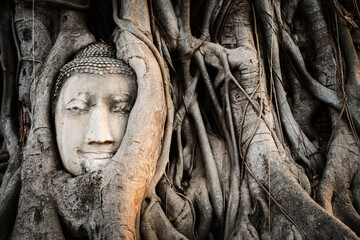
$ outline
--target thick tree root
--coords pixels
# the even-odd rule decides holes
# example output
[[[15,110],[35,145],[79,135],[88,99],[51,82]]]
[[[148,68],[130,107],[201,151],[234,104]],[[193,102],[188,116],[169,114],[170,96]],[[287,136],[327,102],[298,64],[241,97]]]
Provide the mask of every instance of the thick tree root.
[[[360,215],[355,209],[351,198],[352,194],[350,189],[354,177],[360,167],[360,162],[358,161],[360,154],[359,148],[347,123],[342,120],[336,112],[332,111],[332,121],[334,126],[333,139],[329,147],[328,158],[328,162],[324,172],[318,192],[319,203],[324,207],[326,211],[338,218],[351,228],[360,236]]]
[[[142,219],[142,223],[141,228],[142,237],[146,240],[159,239],[188,239],[184,235],[180,234],[169,221],[159,203],[156,203],[150,210],[148,215],[144,215]],[[146,208],[148,206],[143,206]]]
[[[17,202],[19,195],[21,183],[20,175],[21,167],[21,149],[19,139],[19,131],[17,115],[17,97],[16,60],[16,48],[14,44],[12,24],[13,19],[4,1],[0,7],[0,32],[2,33],[0,37],[0,51],[1,77],[2,91],[0,123],[0,130],[3,140],[9,155],[9,161],[2,164],[6,166],[6,171],[1,180],[0,195],[0,230],[1,234],[0,239],[4,239],[7,238],[14,223],[17,209]]]
[[[64,238],[58,218],[56,210],[49,196],[49,173],[55,170],[58,163],[56,161],[57,157],[51,130],[50,116],[51,102],[51,90],[59,69],[68,61],[71,56],[81,48],[95,41],[92,35],[87,31],[85,26],[84,15],[78,12],[68,11],[62,11],[61,26],[57,39],[44,64],[44,70],[33,82],[34,91],[31,97],[33,105],[32,114],[39,116],[34,120],[25,150],[24,161],[21,174],[23,180],[32,183],[22,186],[18,213],[12,237],[15,239],[22,239],[30,235],[36,238],[43,238],[62,239]],[[37,225],[29,225],[28,222],[34,221],[34,215]]]
[[[0,32],[16,32],[12,54],[4,55],[5,43],[0,37],[1,57],[10,57],[7,66],[1,59],[4,85],[1,111],[2,135],[7,139],[10,156],[9,163],[0,162],[0,169],[7,168],[0,190],[0,238],[26,239],[30,237],[38,239],[89,238],[94,239],[133,239],[137,237],[148,239],[360,239],[360,189],[359,142],[356,132],[359,128],[360,64],[346,20],[355,26],[350,15],[343,16],[341,5],[335,3],[339,46],[337,51],[330,36],[329,19],[324,17],[320,1],[290,0],[284,3],[281,10],[280,1],[256,0],[253,7],[248,0],[201,1],[125,0],[112,0],[113,20],[109,27],[117,26],[111,38],[117,49],[117,57],[130,64],[137,76],[138,96],[130,115],[126,132],[119,149],[110,163],[101,170],[74,177],[63,171],[56,149],[50,116],[51,90],[58,71],[79,49],[96,40],[87,29],[86,14],[91,15],[98,4],[91,7],[87,14],[74,11],[88,8],[89,0],[38,0],[34,12],[29,0],[15,2],[15,21],[9,25],[9,16],[1,15]],[[312,97],[306,93],[299,82],[308,84],[308,90],[318,99],[347,117],[349,124],[335,112],[331,112],[333,131],[324,172],[320,175],[325,163],[310,139],[313,132],[311,118],[316,108]],[[30,108],[33,119],[29,138],[23,151],[17,144],[26,138],[26,134],[17,132],[17,114],[11,119],[11,110],[17,107],[16,82],[8,80],[19,78],[19,97],[25,109]],[[302,57],[304,45],[296,44],[312,35],[313,39],[316,50],[314,68],[310,68],[311,59]],[[306,19],[311,34],[297,35],[290,32]],[[318,193],[314,183],[311,189],[307,175],[310,171],[321,179]],[[7,215],[15,213],[19,190],[20,194],[18,213],[12,233],[13,220]],[[95,24],[95,34],[104,40],[112,29],[97,34],[99,25]],[[301,8],[305,13],[305,18],[294,18]],[[53,5],[68,9],[56,14]],[[99,16],[111,10],[109,2]],[[343,67],[341,56],[336,58],[336,51],[341,52],[345,60]],[[286,95],[289,88],[294,91],[292,98]],[[283,77],[290,67],[296,70]],[[18,70],[14,68],[18,56]],[[172,121],[176,110],[176,122]],[[301,100],[306,95],[306,104]],[[37,29],[33,35],[33,24]],[[286,21],[281,21],[284,13]],[[310,75],[315,73],[317,80]]]
[[[155,173],[151,180],[150,184],[147,188],[144,198],[151,198],[151,203],[149,207],[152,207],[153,205],[158,199],[155,192],[155,188],[157,184],[165,172],[165,168],[169,160],[170,146],[173,129],[174,109],[168,85],[168,78],[167,76],[164,62],[160,54],[153,43],[149,37],[150,36],[150,27],[143,29],[142,28],[143,32],[134,25],[131,20],[134,17],[122,8],[121,9],[127,13],[130,21],[118,18],[118,12],[119,8],[116,0],[112,0],[113,12],[113,17],[114,21],[118,26],[120,31],[128,31],[135,37],[142,41],[142,44],[146,45],[152,53],[157,62],[160,69],[163,82],[164,86],[164,91],[167,110],[167,117],[165,130],[164,141],[161,154],[157,164]],[[130,1],[125,1],[122,7],[132,10]],[[120,55],[118,57],[127,61],[124,56]],[[142,1],[143,6],[147,6],[146,1]],[[143,71],[139,67],[134,69],[135,71],[138,70]],[[141,25],[147,26],[147,23],[142,23]],[[137,57],[143,56],[141,54],[136,56]],[[139,74],[137,73],[137,74],[139,78]],[[146,66],[147,68],[150,66]]]
[[[176,230],[188,239],[208,239],[210,229],[213,223],[213,218],[214,214],[206,182],[205,170],[200,153],[198,149],[194,157],[194,168],[191,174],[188,187],[183,194],[176,192],[171,184],[170,184],[164,177],[157,187],[157,191],[161,199],[162,207],[162,211],[167,215],[167,224],[154,217],[160,214],[156,212],[158,203],[155,203],[151,209],[147,207],[143,211],[143,219],[146,219],[145,225],[141,227],[143,236],[151,236],[155,233],[159,239],[165,239],[162,232],[158,232],[160,227],[172,223]],[[226,153],[225,145],[220,143],[220,139],[212,135],[208,135],[211,147],[214,151],[214,158],[221,177],[221,181],[226,187],[226,181],[228,184],[229,178],[226,174],[229,168]],[[226,192],[230,189],[227,183]]]

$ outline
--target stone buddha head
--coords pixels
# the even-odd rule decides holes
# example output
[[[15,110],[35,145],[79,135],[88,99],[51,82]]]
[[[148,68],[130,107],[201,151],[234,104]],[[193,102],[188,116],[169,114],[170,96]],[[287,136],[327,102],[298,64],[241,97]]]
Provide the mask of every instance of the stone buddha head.
[[[111,159],[118,149],[124,137],[130,112],[135,102],[137,89],[135,72],[124,62],[115,58],[115,47],[102,43],[96,43],[86,47],[78,52],[72,61],[63,66],[56,82],[54,90],[53,109],[57,143],[61,159],[66,170],[75,176],[103,168]]]

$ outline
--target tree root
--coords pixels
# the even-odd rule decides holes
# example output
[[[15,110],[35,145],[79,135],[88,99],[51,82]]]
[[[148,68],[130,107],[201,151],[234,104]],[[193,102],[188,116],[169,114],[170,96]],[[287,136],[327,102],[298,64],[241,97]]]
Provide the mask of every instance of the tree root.
[[[88,0],[87,3],[83,5],[81,3],[77,3],[76,0],[35,0],[35,2],[41,2],[48,3],[63,7],[64,8],[80,11],[82,11],[86,10],[90,8],[90,4]],[[33,0],[23,0],[26,2],[33,2]]]
[[[311,236],[319,239],[332,235],[336,235],[340,238],[348,237],[350,239],[357,239],[356,235],[337,219],[330,215],[309,197],[308,193],[301,186],[294,176],[303,173],[297,173],[297,168],[284,154],[278,153],[263,153],[254,154],[259,148],[255,146],[262,142],[262,146],[267,145],[269,135],[256,135],[249,150],[251,152],[247,161],[253,176],[259,184],[263,185],[269,192],[268,194],[272,201],[276,203],[276,207],[279,207],[282,214],[284,214],[294,226],[307,237]],[[267,163],[271,164],[268,171],[264,167]],[[298,211],[302,212],[302,214],[290,214]],[[308,214],[314,217],[309,219]],[[322,231],[318,231],[319,227]],[[286,183],[286,186],[281,185]],[[260,160],[262,158],[266,159]],[[283,174],[278,174],[280,172]]]
[[[195,222],[195,213],[192,209],[192,201],[183,197],[183,195],[176,193],[169,183],[162,179],[158,186],[158,191],[159,195],[162,200],[162,206],[166,214],[172,223],[176,230],[185,236],[189,239],[195,239],[194,232],[193,233]]]
[[[353,205],[351,198],[351,193],[350,189],[353,178],[360,167],[359,162],[355,159],[358,159],[360,155],[360,151],[349,127],[339,116],[336,112],[332,111],[332,118],[334,133],[333,139],[329,146],[328,161],[326,168],[325,168],[318,192],[318,197],[320,205],[324,207],[326,211],[338,218],[355,231],[360,236],[360,217]]]
[[[2,91],[0,123],[0,131],[4,139],[4,143],[9,155],[9,160],[6,164],[6,171],[0,182],[1,186],[0,191],[0,230],[1,234],[0,239],[8,238],[15,219],[17,208],[17,201],[19,196],[21,183],[20,175],[21,169],[21,149],[19,139],[19,130],[17,114],[18,107],[17,92],[16,65],[17,59],[16,48],[14,44],[12,22],[13,20],[9,10],[4,2],[0,7],[0,31],[2,34],[0,37],[0,58],[1,69],[0,73],[3,74],[1,78],[2,87]]]
[[[16,147],[19,143],[19,135],[18,128],[19,130],[17,115],[17,88],[16,90],[17,82],[16,76],[17,68],[16,70],[17,54],[16,49],[14,44],[12,24],[12,17],[5,3],[0,8],[0,13],[1,17],[0,28],[2,35],[0,38],[0,47],[1,57],[0,62],[3,75],[2,84],[3,82],[2,91],[3,90],[1,104],[0,129],[5,140],[8,151],[11,156],[17,154]]]
[[[11,232],[12,227],[13,227],[16,216],[17,205],[20,192],[21,184],[21,168],[19,167],[14,170],[16,171],[9,171],[8,169],[4,176],[4,180],[1,184],[0,193],[0,230],[1,234],[0,239],[6,239],[10,236],[7,235]],[[10,160],[9,168],[13,168],[14,162],[20,162],[21,157],[18,155],[12,157]],[[20,154],[20,148],[19,151]]]
[[[207,184],[209,191],[210,197],[216,217],[221,223],[224,215],[224,209],[222,192],[220,182],[218,175],[218,172],[212,152],[210,146],[209,142],[203,122],[198,104],[194,103],[190,110],[190,112],[194,120],[194,124],[196,129],[197,129],[200,148],[202,152],[202,155],[204,159],[204,167],[207,174]]]
[[[178,153],[178,157],[176,167],[176,171],[174,179],[174,185],[176,188],[181,190],[182,188],[181,183],[183,178],[184,166],[184,157],[182,144],[181,135],[181,127],[179,127],[176,132],[177,142]]]
[[[230,237],[234,238],[232,239],[241,240],[252,239],[256,240],[259,239],[259,235],[255,227],[251,221],[250,220],[251,216],[255,214],[254,209],[255,209],[253,205],[252,204],[251,197],[249,189],[248,176],[247,178],[248,173],[246,173],[244,178],[241,184],[241,196],[242,196],[240,201],[239,210],[237,210],[243,214],[238,215],[236,221],[235,226],[237,226],[229,236]]]
[[[38,116],[33,122],[29,137],[24,154],[24,160],[21,174],[24,181],[33,183],[22,186],[18,213],[13,234],[13,239],[19,239],[30,235],[36,238],[49,238],[62,239],[64,238],[58,218],[52,202],[49,197],[49,182],[45,179],[49,179],[49,172],[54,171],[58,163],[53,139],[51,129],[50,113],[51,105],[51,90],[59,69],[68,61],[71,56],[81,48],[95,41],[94,37],[86,30],[84,16],[78,12],[68,11],[64,11],[61,18],[62,24],[57,39],[44,64],[44,69],[38,78],[36,78],[33,84],[34,89],[32,97],[33,109],[32,113]],[[34,215],[38,216],[37,221],[37,225],[29,225],[28,222],[33,220]]]
[[[40,4],[36,6],[33,16],[31,3],[22,2],[17,4],[14,19],[14,26],[19,43],[18,44],[19,57],[18,61],[19,65],[18,74],[19,90],[19,99],[27,109],[31,109],[31,101],[30,97],[31,93],[31,86],[34,87],[34,82],[44,68],[44,62],[56,40],[60,24],[60,12],[55,12],[54,10],[48,11],[46,7]],[[33,37],[28,35],[33,31]],[[48,29],[54,29],[53,33]]]
[[[136,37],[140,39],[151,51],[157,62],[160,68],[161,74],[163,80],[167,111],[167,117],[165,130],[164,137],[164,141],[161,154],[156,167],[155,175],[153,176],[145,194],[144,198],[151,198],[150,208],[157,199],[155,191],[155,187],[165,172],[165,168],[169,160],[170,146],[172,133],[173,129],[174,109],[167,82],[168,82],[168,78],[166,72],[165,66],[163,60],[158,51],[150,39],[146,36],[130,22],[119,18],[118,15],[118,5],[116,0],[112,0],[113,10],[113,19],[120,29],[128,31]]]
[[[290,147],[294,155],[295,160],[302,162],[312,173],[321,172],[324,167],[324,161],[318,151],[303,132],[294,118],[286,98],[286,93],[284,89],[280,64],[278,41],[275,32],[278,28],[273,20],[276,8],[274,10],[267,0],[256,3],[257,11],[267,13],[262,15],[262,22],[265,28],[266,45],[270,56],[270,71],[273,72],[274,78],[274,82],[278,104],[282,125],[290,143]]]
[[[166,223],[159,223],[157,219],[153,218],[159,213],[154,213],[157,203],[155,203],[151,209],[147,206],[143,210],[143,218],[148,219],[146,224],[152,226],[162,225],[172,223],[176,230],[178,232],[190,239],[207,239],[213,220],[213,210],[210,200],[206,182],[205,170],[200,152],[198,150],[194,157],[194,169],[191,174],[188,188],[185,191],[186,196],[175,191],[169,182],[163,178],[157,188],[162,204],[162,208],[168,218]],[[214,154],[215,161],[217,166],[220,171],[220,175],[229,178],[226,175],[228,167],[228,163],[226,159],[223,155],[218,153],[223,151],[219,151],[213,150],[218,154]],[[151,229],[147,226],[145,230],[144,227],[142,231],[143,236],[150,236],[153,234],[157,234],[159,239],[166,239],[158,234],[162,234],[156,226]],[[219,143],[220,139],[212,135],[208,135],[210,142],[211,148],[219,150]],[[222,179],[222,181],[229,181],[226,179]],[[197,218],[195,220],[195,212]]]
[[[148,214],[143,215],[141,227],[141,232],[142,236],[145,240],[149,239],[188,239],[184,235],[180,234],[173,226],[165,215],[159,203],[155,203],[151,209]],[[146,205],[143,207],[148,208]]]

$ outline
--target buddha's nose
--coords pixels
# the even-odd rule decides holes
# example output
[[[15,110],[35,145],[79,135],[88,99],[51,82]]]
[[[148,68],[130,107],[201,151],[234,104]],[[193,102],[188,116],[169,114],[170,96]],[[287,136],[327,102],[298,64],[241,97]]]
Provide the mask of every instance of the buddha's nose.
[[[113,137],[110,131],[109,123],[108,119],[109,115],[109,111],[105,106],[99,105],[94,108],[90,113],[85,139],[88,144],[98,144],[113,143],[114,141]]]

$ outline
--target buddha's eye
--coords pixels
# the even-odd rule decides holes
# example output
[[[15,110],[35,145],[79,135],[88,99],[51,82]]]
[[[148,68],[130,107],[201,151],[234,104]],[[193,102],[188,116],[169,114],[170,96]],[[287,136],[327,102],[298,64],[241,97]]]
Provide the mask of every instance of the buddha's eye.
[[[88,108],[85,102],[77,100],[73,101],[69,102],[66,107],[66,111],[67,111],[73,114],[78,115],[82,114],[87,113],[89,109]]]
[[[111,107],[111,112],[118,113],[129,113],[131,109],[131,108],[127,102],[116,102],[118,103],[114,103]]]

